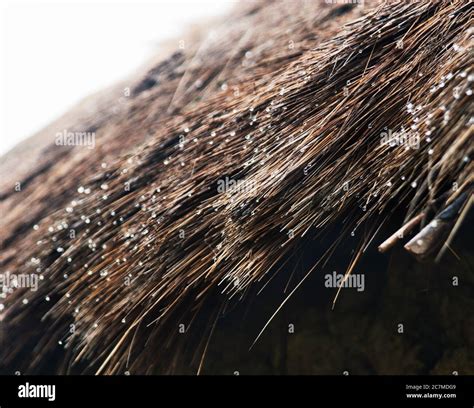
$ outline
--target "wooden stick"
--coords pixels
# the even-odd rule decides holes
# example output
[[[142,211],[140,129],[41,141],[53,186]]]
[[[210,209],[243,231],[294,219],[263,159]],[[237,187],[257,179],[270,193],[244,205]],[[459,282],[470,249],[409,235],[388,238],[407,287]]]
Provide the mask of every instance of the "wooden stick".
[[[405,224],[392,235],[381,244],[378,248],[379,252],[384,253],[394,246],[394,245],[416,226],[421,222],[425,215],[424,213],[420,213]]]

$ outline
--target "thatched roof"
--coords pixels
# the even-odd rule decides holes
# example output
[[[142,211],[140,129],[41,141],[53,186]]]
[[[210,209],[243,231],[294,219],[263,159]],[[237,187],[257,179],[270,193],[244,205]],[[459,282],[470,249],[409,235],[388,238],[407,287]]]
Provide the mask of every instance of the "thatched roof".
[[[82,108],[41,132],[27,156],[36,160],[16,170],[14,151],[5,159],[2,189],[2,271],[39,273],[44,277],[35,293],[21,288],[6,295],[2,317],[7,334],[1,357],[7,367],[17,366],[34,373],[45,369],[59,342],[68,350],[54,370],[63,372],[73,365],[88,373],[151,372],[159,365],[171,369],[177,357],[171,352],[160,352],[164,343],[177,350],[191,340],[177,339],[174,328],[180,321],[190,325],[205,307],[209,326],[192,328],[198,337],[212,331],[212,321],[229,298],[244,299],[249,288],[264,284],[307,235],[321,237],[329,226],[340,225],[338,237],[327,247],[321,262],[334,255],[347,239],[356,239],[358,249],[346,265],[348,274],[370,245],[387,252],[401,238],[376,235],[396,210],[405,213],[405,223],[393,227],[411,231],[416,239],[406,243],[406,249],[420,257],[438,256],[465,216],[472,201],[473,166],[472,161],[472,3],[464,1],[389,2],[360,5],[288,0],[255,2],[237,7],[227,18],[176,43],[175,50],[127,83],[83,104]],[[64,130],[95,133],[95,149],[54,145],[54,136]],[[32,348],[34,354],[24,357],[25,348]],[[304,274],[317,273],[319,263]],[[205,345],[194,342],[196,349],[205,350]]]

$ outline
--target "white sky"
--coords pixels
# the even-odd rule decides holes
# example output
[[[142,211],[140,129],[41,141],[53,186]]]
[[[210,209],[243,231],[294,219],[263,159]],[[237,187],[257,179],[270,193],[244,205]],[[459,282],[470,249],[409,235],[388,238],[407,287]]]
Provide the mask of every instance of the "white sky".
[[[235,0],[177,0],[131,1],[123,2],[99,0],[95,1],[83,0],[79,2],[65,1],[58,3],[44,2],[0,0],[0,156],[20,141],[36,132],[66,111],[84,97],[125,77],[148,59],[157,49],[157,41],[178,38],[185,30],[188,23],[199,22],[200,17],[210,17],[225,13],[232,5]]]

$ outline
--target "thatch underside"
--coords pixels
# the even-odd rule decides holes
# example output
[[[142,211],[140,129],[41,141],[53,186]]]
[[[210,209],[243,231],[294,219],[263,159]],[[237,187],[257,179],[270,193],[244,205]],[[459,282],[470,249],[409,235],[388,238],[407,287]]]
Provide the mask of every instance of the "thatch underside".
[[[321,256],[306,266],[287,294],[304,286],[305,278],[318,273],[328,260],[342,255],[350,243],[356,250],[346,254],[344,273],[351,273],[368,251],[379,246],[387,254],[400,243],[418,258],[440,260],[466,218],[472,202],[473,171],[472,38],[473,3],[465,1],[395,2],[354,5],[289,0],[246,3],[208,30],[202,30],[185,39],[183,50],[178,48],[128,83],[132,95],[122,96],[119,89],[108,91],[91,110],[63,118],[36,137],[42,149],[27,153],[37,161],[14,170],[12,152],[2,166],[2,271],[42,274],[37,292],[19,288],[6,295],[1,319],[5,329],[1,357],[5,370],[106,373],[172,371],[185,364],[188,354],[195,354],[194,367],[199,371],[216,319],[231,301],[249,299],[246,295],[266,284],[273,275],[290,274],[284,263],[311,239]],[[96,149],[55,145],[51,136],[65,128],[96,133]],[[396,133],[407,138],[384,143],[383,136]],[[235,182],[234,189],[220,190],[223,180]],[[178,325],[183,324],[188,335],[180,337]]]

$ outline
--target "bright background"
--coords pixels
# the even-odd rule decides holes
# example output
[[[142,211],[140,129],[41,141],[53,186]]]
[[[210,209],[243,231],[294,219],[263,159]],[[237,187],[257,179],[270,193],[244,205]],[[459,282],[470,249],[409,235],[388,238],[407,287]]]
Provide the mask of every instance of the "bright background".
[[[86,96],[124,78],[145,62],[150,56],[159,51],[159,41],[177,38],[185,31],[188,24],[198,23],[201,18],[218,16],[231,8],[235,0],[161,0],[136,2],[96,1],[83,0],[79,2],[44,3],[40,2],[0,0],[0,155],[45,126]]]

